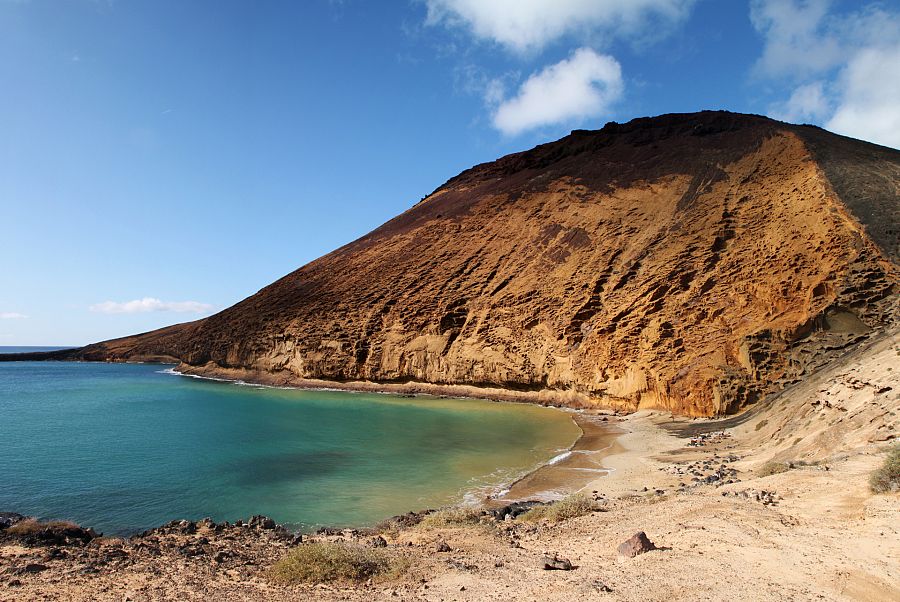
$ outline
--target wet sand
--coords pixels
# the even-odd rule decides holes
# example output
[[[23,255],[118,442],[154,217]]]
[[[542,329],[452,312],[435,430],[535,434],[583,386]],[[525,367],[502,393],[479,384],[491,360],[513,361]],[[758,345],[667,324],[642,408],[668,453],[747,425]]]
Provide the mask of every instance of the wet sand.
[[[531,500],[551,501],[579,491],[598,479],[609,475],[614,469],[604,465],[604,457],[623,451],[616,439],[626,431],[616,425],[616,419],[608,416],[580,413],[574,415],[573,419],[582,430],[582,435],[575,443],[570,451],[535,470],[512,484],[507,492],[494,499],[504,502]]]

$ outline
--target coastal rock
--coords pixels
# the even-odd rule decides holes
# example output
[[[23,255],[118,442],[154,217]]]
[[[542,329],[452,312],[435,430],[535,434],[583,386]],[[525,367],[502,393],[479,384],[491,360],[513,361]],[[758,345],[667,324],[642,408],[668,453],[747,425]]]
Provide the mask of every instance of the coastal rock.
[[[734,413],[806,375],[897,321],[900,247],[895,229],[900,217],[897,182],[900,151],[828,133],[820,128],[787,124],[758,116],[708,111],[638,119],[567,137],[463,171],[408,210],[363,237],[296,270],[244,300],[206,319],[44,356],[49,359],[180,361],[180,372],[276,384],[390,387],[398,393],[450,393],[582,407],[609,407],[624,411],[658,409],[695,417]]]
[[[26,519],[27,517],[21,514],[16,513],[12,512],[0,512],[0,530],[5,529],[21,521]]]
[[[161,531],[181,534],[194,534],[197,530],[197,524],[192,521],[181,519],[183,520],[173,520],[159,528]]]
[[[383,548],[388,546],[387,541],[380,534],[370,540],[370,545],[375,548]]]
[[[266,530],[272,530],[276,528],[276,522],[272,519],[268,517],[261,515],[255,515],[249,519],[248,524],[251,528],[254,528]]]
[[[617,548],[618,553],[625,557],[632,558],[644,553],[657,549],[655,545],[649,539],[643,531],[640,531],[624,542],[620,544]]]
[[[514,519],[519,516],[527,512],[531,509],[537,506],[546,504],[540,501],[524,501],[522,502],[515,502],[502,507],[488,510],[488,514],[495,519],[501,521]]]

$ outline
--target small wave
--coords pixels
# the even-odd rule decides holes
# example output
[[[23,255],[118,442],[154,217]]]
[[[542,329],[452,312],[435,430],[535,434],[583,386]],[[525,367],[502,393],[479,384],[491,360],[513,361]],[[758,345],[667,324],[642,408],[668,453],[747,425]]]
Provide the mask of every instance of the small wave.
[[[556,464],[561,461],[571,456],[573,452],[570,450],[557,455],[551,459],[545,464],[550,465]]]

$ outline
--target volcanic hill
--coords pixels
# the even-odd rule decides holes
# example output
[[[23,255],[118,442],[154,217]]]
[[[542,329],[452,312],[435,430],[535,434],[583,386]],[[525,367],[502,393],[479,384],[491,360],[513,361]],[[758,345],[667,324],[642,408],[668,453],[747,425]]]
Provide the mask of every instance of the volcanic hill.
[[[584,406],[603,405],[627,410],[657,408],[691,416],[732,413],[820,367],[856,343],[897,323],[900,255],[900,151],[832,134],[814,126],[795,126],[756,116],[719,111],[636,119],[626,124],[610,123],[598,131],[574,131],[563,139],[466,170],[400,215],[365,236],[302,267],[241,302],[206,319],[57,354],[56,358],[98,360],[178,360],[188,372],[298,385],[317,379],[336,382],[429,383],[516,392],[517,398]]]

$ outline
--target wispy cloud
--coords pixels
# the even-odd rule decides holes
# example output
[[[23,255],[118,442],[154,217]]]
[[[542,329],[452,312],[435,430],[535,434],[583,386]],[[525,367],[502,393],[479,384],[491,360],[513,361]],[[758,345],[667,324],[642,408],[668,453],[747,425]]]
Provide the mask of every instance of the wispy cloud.
[[[424,0],[427,6],[426,25],[445,25],[464,28],[477,38],[493,41],[517,53],[538,51],[550,43],[564,36],[572,34],[585,36],[601,34],[607,37],[625,37],[644,36],[649,31],[659,32],[686,16],[695,0]]]
[[[548,125],[577,121],[601,115],[621,96],[623,85],[620,65],[613,57],[599,54],[588,48],[581,48],[574,52],[571,56],[532,75],[523,83],[514,97],[503,100],[502,86],[498,85],[488,89],[487,101],[498,103],[493,114],[493,126],[507,135],[515,135],[527,130]]]
[[[839,133],[900,148],[900,46],[900,10],[886,10],[881,3],[868,3],[851,12],[837,13],[830,0],[754,0],[751,5],[751,22],[764,38],[764,51],[754,67],[755,76],[787,82],[791,89],[789,97],[772,105],[768,111],[771,116],[789,121],[811,120]]]
[[[200,314],[211,312],[215,307],[210,304],[193,301],[186,301],[172,302],[150,297],[123,302],[107,301],[90,306],[90,310],[97,313],[116,314],[127,314],[157,312],[196,313]]]
[[[25,319],[29,316],[16,312],[0,312],[0,319]]]

